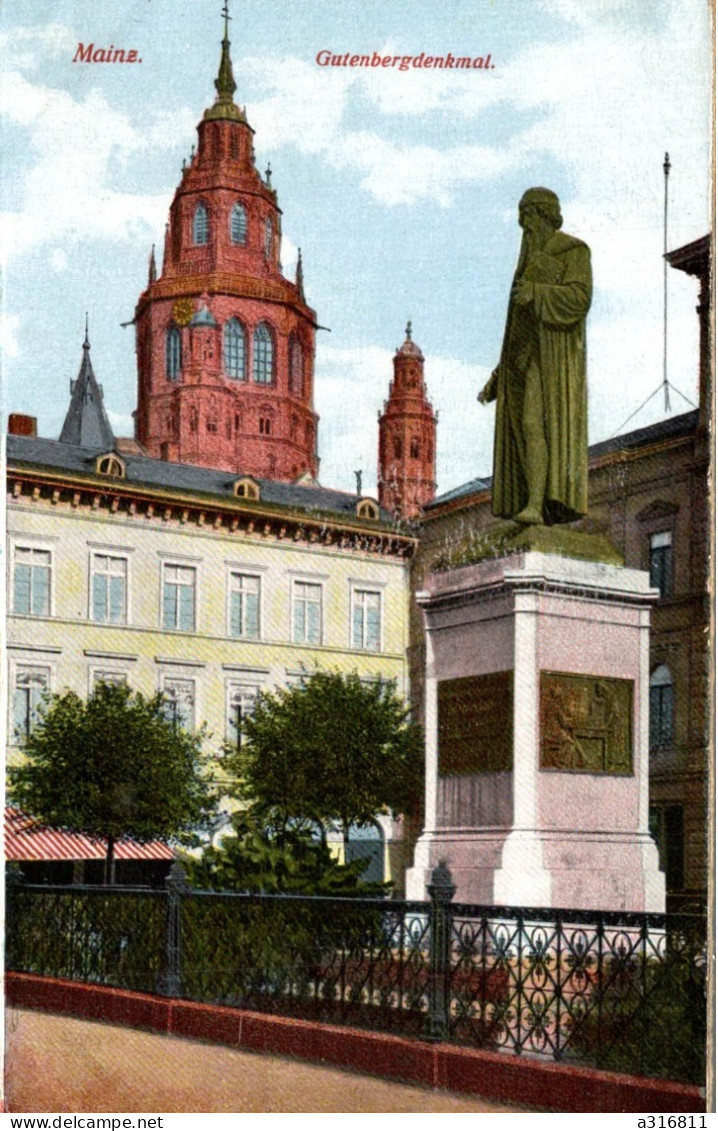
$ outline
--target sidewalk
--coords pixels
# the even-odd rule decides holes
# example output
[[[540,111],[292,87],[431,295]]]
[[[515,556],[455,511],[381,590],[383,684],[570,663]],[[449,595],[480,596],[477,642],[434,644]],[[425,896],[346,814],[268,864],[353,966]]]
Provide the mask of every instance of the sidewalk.
[[[9,1008],[6,1014],[6,1104],[11,1112],[268,1113],[425,1113],[529,1112],[524,1109],[494,1104],[474,1098],[398,1084],[363,1075],[278,1057],[260,1055],[67,1017]]]

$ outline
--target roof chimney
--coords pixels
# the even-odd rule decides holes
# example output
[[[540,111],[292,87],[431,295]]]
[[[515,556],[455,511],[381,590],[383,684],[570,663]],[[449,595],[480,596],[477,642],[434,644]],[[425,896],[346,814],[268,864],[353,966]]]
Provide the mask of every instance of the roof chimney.
[[[18,413],[10,413],[8,420],[8,434],[13,435],[33,437],[37,437],[37,418],[29,415]]]

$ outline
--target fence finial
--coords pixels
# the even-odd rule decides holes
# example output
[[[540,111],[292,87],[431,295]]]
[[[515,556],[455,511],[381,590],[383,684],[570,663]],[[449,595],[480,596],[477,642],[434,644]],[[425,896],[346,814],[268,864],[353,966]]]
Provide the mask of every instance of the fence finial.
[[[445,860],[440,860],[434,868],[431,875],[431,880],[427,888],[431,899],[441,902],[450,902],[454,897],[456,890],[456,886],[447,863]]]

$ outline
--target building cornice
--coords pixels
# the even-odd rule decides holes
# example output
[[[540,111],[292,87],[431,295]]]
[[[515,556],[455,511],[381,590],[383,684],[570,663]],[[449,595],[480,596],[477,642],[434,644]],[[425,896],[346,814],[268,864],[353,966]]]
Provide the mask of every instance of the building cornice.
[[[375,522],[369,524],[338,517],[327,512],[308,513],[280,505],[232,497],[222,499],[203,493],[133,484],[103,477],[25,467],[15,464],[8,466],[7,476],[11,500],[31,504],[68,505],[72,509],[86,509],[114,516],[182,527],[193,524],[207,532],[249,536],[281,542],[291,542],[409,560],[417,544],[417,538],[398,532],[387,523]]]
[[[135,320],[140,316],[146,306],[152,301],[205,294],[256,300],[289,307],[309,322],[314,328],[318,328],[315,311],[299,299],[296,285],[287,280],[280,283],[232,272],[212,271],[184,275],[180,274],[163,277],[154,282],[141,294],[136,306]]]

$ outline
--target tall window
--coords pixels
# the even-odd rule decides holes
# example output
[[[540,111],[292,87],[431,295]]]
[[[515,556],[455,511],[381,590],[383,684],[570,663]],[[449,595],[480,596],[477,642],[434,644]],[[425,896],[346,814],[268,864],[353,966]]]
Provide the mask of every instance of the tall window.
[[[188,731],[194,731],[195,693],[195,680],[169,677],[164,677],[162,691],[164,703],[164,714],[175,726],[180,727]]]
[[[91,620],[104,623],[125,623],[127,618],[127,558],[93,553],[91,565]]]
[[[293,639],[295,643],[317,645],[321,643],[322,631],[322,586],[318,584],[299,581],[295,581],[293,589]]]
[[[195,245],[202,245],[207,244],[209,237],[209,221],[207,209],[204,205],[199,204],[195,211],[193,219],[193,241]]]
[[[166,334],[165,350],[166,368],[166,375],[168,380],[176,380],[179,376],[181,372],[181,336],[179,328],[175,326],[170,326]]]
[[[381,644],[381,596],[379,592],[369,590],[355,589],[352,595],[352,648],[359,650],[376,652],[380,650]]]
[[[237,319],[232,318],[226,324],[224,330],[224,363],[227,376],[235,380],[246,380],[246,340],[244,328]]]
[[[239,203],[235,203],[231,211],[230,222],[230,235],[232,244],[241,245],[246,244],[247,238],[247,218],[246,211],[243,205]]]
[[[653,673],[650,679],[650,749],[660,749],[671,745],[674,733],[674,701],[673,686],[670,672],[667,666],[661,665]]]
[[[17,613],[36,615],[50,615],[51,552],[47,550],[16,546],[14,553],[14,578],[13,611]]]
[[[27,665],[16,668],[13,692],[13,720],[16,739],[22,739],[29,734],[37,718],[37,711],[42,695],[49,690],[50,680],[50,673],[48,668]]]
[[[271,333],[266,323],[260,323],[254,331],[253,344],[253,374],[255,382],[262,383],[271,383],[273,378],[273,341]]]
[[[195,626],[195,608],[196,570],[192,567],[166,564],[164,568],[163,583],[163,628],[187,631],[193,631]]]
[[[668,596],[672,593],[672,534],[669,530],[650,535],[650,580],[653,587],[659,589],[662,598]]]
[[[268,217],[265,221],[265,248],[264,246],[265,255],[268,259],[271,256],[273,243],[273,227],[271,218]]]
[[[290,379],[289,383],[291,392],[298,396],[303,395],[303,353],[301,344],[296,336],[293,334],[290,338]]]
[[[242,744],[242,730],[243,720],[252,713],[259,689],[255,684],[232,683],[228,685],[227,700],[227,718],[226,737],[228,742],[236,748]]]
[[[231,636],[252,639],[259,639],[260,578],[256,576],[233,572],[230,576],[229,611],[229,631]]]

